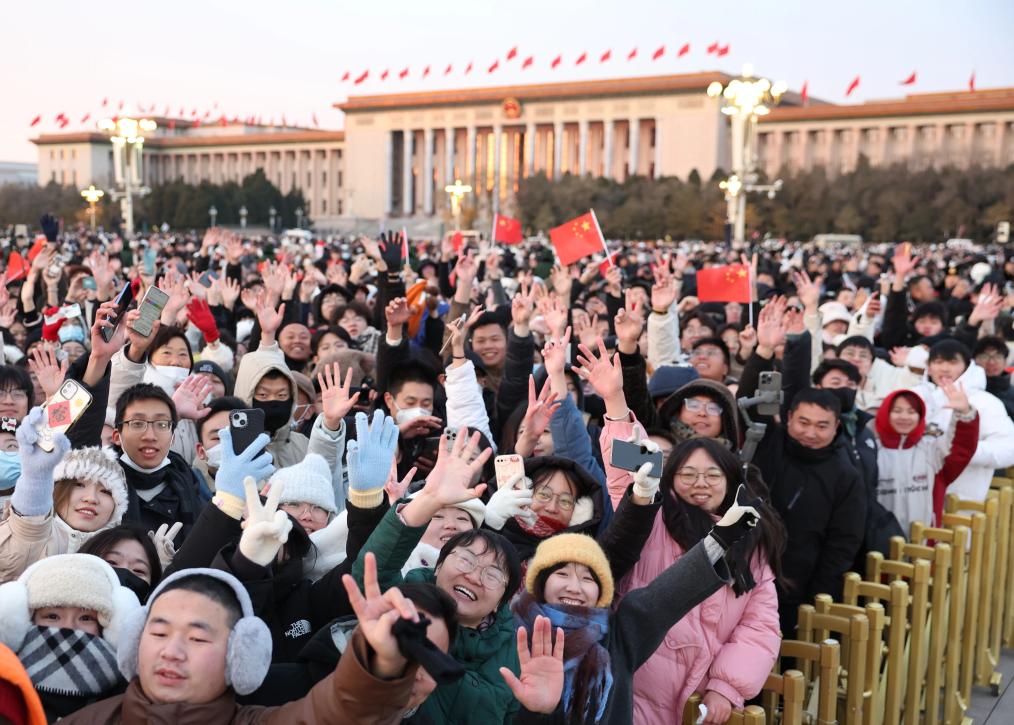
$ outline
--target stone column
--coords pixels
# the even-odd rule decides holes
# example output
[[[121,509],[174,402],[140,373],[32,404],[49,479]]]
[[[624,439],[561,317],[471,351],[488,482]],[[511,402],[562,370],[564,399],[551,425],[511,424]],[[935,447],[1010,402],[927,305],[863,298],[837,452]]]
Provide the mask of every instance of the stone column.
[[[493,126],[493,191],[492,208],[495,213],[499,211],[501,187],[501,159],[503,138],[503,130],[501,125],[497,124]]]
[[[536,126],[534,122],[528,122],[526,126],[524,146],[524,159],[525,171],[524,176],[529,177],[534,175],[535,163],[536,131]]]
[[[414,212],[413,195],[414,197],[414,187],[412,169],[414,138],[414,133],[410,130],[404,130],[403,135],[403,188],[402,211],[405,216],[412,216]]]
[[[394,213],[393,195],[394,185],[394,169],[393,165],[394,155],[394,131],[389,131],[388,136],[385,153],[386,182],[385,199],[385,214],[389,215]]]
[[[629,175],[634,176],[638,174],[639,160],[639,134],[640,130],[639,119],[633,117],[629,122]]]
[[[553,174],[553,179],[556,180],[562,175],[562,167],[563,131],[563,122],[555,120],[553,129],[554,139]]]
[[[480,193],[476,179],[476,127],[473,125],[468,127],[466,137],[465,166],[464,181],[472,186],[476,194]]]
[[[426,128],[424,131],[424,149],[423,184],[424,213],[431,216],[434,212],[433,203],[434,170],[433,147],[433,128]]]
[[[455,135],[453,127],[449,127],[444,130],[445,144],[445,168],[444,179],[446,184],[453,184],[455,181],[454,167],[455,151]]]
[[[578,160],[578,171],[580,176],[584,176],[587,172],[588,130],[588,121],[585,119],[579,121]]]
[[[613,156],[614,130],[614,123],[611,119],[603,120],[603,170],[602,175],[606,178],[613,179],[613,166],[612,162]]]

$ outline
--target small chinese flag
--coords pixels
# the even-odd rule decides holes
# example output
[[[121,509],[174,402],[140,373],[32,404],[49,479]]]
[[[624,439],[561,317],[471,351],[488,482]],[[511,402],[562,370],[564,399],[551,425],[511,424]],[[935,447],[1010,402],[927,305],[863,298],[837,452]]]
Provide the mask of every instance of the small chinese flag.
[[[900,85],[915,85],[917,77],[917,73],[913,71],[910,76],[905,79],[898,84]]]
[[[637,55],[637,49],[635,46],[630,52],[627,57],[627,60],[630,61],[634,59]]]
[[[525,69],[533,65],[534,60],[533,56],[528,56],[523,62],[521,68]]]
[[[102,102],[101,105],[103,108],[107,106],[108,104],[108,97],[104,97]]]
[[[857,75],[852,81],[847,88],[845,94],[846,97],[850,96],[859,86],[860,82],[860,76]]]
[[[473,67],[473,63],[469,62],[465,69],[464,73],[467,75],[468,74],[472,71]]]
[[[518,49],[516,45],[515,47],[511,48],[506,57],[506,60],[509,61],[516,57],[518,54]]]
[[[380,76],[380,81],[384,81],[388,78],[389,74],[389,69],[384,69],[386,70],[382,72]]]
[[[40,123],[42,118],[41,115],[38,115],[34,117],[30,123],[30,127],[34,127]]]
[[[690,52],[690,47],[691,49],[690,43],[686,43],[680,48],[678,52],[677,57],[682,57],[686,55]]]
[[[718,58],[726,55],[730,52],[730,46],[731,45],[727,44],[717,49],[715,54]]]
[[[459,252],[464,242],[464,238],[462,233],[459,231],[455,231],[451,238],[451,242],[454,252]]]
[[[748,269],[745,265],[738,264],[702,269],[697,272],[697,297],[702,302],[737,302],[749,304],[752,300],[750,275]]]
[[[341,78],[341,82],[347,82],[350,78],[350,71],[346,71],[342,76]]]
[[[551,68],[554,69],[560,65],[562,61],[562,57],[563,56],[559,55],[551,61]]]
[[[489,67],[487,72],[491,74],[492,73],[496,71],[499,67],[499,60],[495,60]]]
[[[975,87],[975,72],[973,71],[971,75],[968,83],[968,87],[970,92],[975,92],[976,88]]]
[[[575,65],[580,65],[584,63],[587,59],[587,54],[586,52],[582,52],[580,56],[576,59]]]
[[[312,114],[312,118],[314,126],[318,126],[319,128],[319,124],[318,119],[315,112]]]
[[[508,216],[498,214],[494,214],[493,237],[493,243],[519,244],[523,241],[522,226],[520,220],[515,219]]]
[[[557,256],[561,265],[568,265],[578,260],[599,252],[608,252],[605,245],[605,241],[600,232],[594,213],[591,211],[550,230],[550,239],[555,248]]]
[[[808,94],[808,80],[805,80],[801,88],[800,94],[801,102],[804,106],[808,104],[809,95]]]
[[[719,50],[720,46],[718,42],[715,42],[708,46],[707,50],[707,54],[711,54],[715,53]]]
[[[431,68],[428,64],[424,69],[422,76],[424,78],[428,77],[431,71]]]
[[[409,69],[410,68],[406,67],[399,74],[399,78],[401,79],[405,79],[409,74]]]
[[[600,57],[600,63],[606,62],[611,59],[611,49],[607,49]]]
[[[652,58],[653,61],[657,60],[663,56],[665,52],[665,47],[666,46],[662,45],[653,53]]]
[[[451,73],[453,68],[453,64],[449,64],[446,68],[443,75],[445,76],[450,74]]]
[[[30,266],[24,259],[20,253],[15,251],[10,254],[7,264],[7,283],[12,282],[23,278],[26,276]]]
[[[354,80],[354,85],[358,85],[362,83],[367,79],[370,71],[366,70]]]

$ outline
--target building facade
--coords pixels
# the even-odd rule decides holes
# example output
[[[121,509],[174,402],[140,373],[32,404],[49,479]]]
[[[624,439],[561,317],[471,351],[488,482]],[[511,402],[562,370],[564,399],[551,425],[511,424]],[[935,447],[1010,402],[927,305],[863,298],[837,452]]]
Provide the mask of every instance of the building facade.
[[[308,213],[318,231],[376,230],[378,223],[407,226],[416,234],[436,233],[449,218],[450,204],[443,187],[459,179],[474,188],[467,200],[485,220],[495,211],[510,213],[512,199],[522,180],[539,172],[555,179],[567,173],[624,180],[632,175],[687,177],[694,169],[704,178],[730,166],[728,118],[721,113],[720,102],[704,92],[712,81],[728,82],[732,77],[718,72],[610,80],[352,97],[334,105],[345,113],[344,132],[231,124],[197,126],[188,121],[156,118],[159,128],[145,143],[145,184],[152,185],[178,179],[191,183],[237,181],[259,168],[284,193],[299,187],[308,202]],[[804,106],[792,91],[759,124],[756,165],[772,179],[784,168],[796,170],[822,165],[833,174],[850,171],[863,155],[873,164],[1005,166],[1014,162],[1014,88],[968,92],[907,95],[903,98],[840,106],[811,98]],[[39,151],[38,182],[112,187],[112,150],[104,133],[47,134],[33,140]]]

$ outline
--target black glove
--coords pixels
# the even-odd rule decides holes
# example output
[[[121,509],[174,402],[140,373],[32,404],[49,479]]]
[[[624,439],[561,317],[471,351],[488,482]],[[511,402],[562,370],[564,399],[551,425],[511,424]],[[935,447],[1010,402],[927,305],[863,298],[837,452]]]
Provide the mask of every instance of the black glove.
[[[751,499],[745,485],[739,484],[734,502],[722,518],[713,528],[710,534],[726,551],[734,544],[741,539],[754,527],[760,519],[759,508],[763,502],[759,497]]]
[[[56,217],[51,214],[47,213],[40,218],[40,225],[42,230],[46,237],[48,242],[52,243],[57,241],[57,237],[59,232],[59,223]]]
[[[426,633],[430,620],[420,612],[418,623],[400,617],[394,624],[392,630],[402,655],[410,662],[416,662],[440,685],[446,685],[458,681],[464,674],[464,669],[454,658],[438,649],[428,638]]]
[[[380,240],[381,255],[390,270],[395,271],[399,271],[407,260],[403,260],[402,254],[403,248],[403,243],[402,236],[400,232],[389,231],[381,235]]]

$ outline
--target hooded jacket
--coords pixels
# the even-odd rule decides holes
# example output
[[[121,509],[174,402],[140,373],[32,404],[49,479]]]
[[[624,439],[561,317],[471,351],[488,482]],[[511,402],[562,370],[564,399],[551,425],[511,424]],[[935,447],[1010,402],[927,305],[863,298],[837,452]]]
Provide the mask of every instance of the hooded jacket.
[[[995,470],[1014,465],[1014,424],[1008,416],[1002,402],[986,391],[986,377],[983,369],[972,362],[957,381],[963,385],[971,405],[979,414],[979,425],[978,440],[975,452],[967,466],[946,489],[946,494],[954,493],[964,500],[984,501]],[[944,407],[948,399],[942,390],[929,379],[927,375],[922,383],[914,389],[926,403],[927,429],[934,428],[943,432],[949,428],[953,410]]]
[[[739,449],[740,441],[739,412],[734,396],[727,386],[714,381],[703,379],[697,379],[686,384],[667,398],[658,411],[659,420],[664,427],[669,427],[679,442],[698,437],[689,427],[679,421],[679,413],[686,399],[699,395],[708,397],[718,403],[722,409],[722,430],[721,437],[727,442],[727,446],[734,450]]]
[[[934,516],[936,500],[943,502],[943,491],[962,471],[974,452],[978,435],[978,416],[973,408],[967,417],[952,416],[949,429],[928,435],[926,431],[926,407],[922,399],[912,391],[900,390],[888,394],[878,412],[874,425],[878,444],[878,471],[877,499],[886,508],[894,513],[903,531],[907,532],[912,521],[920,521],[935,526],[939,516]],[[919,423],[913,431],[906,435],[899,435],[890,423],[890,410],[897,398],[905,396],[915,407],[919,415]]]

